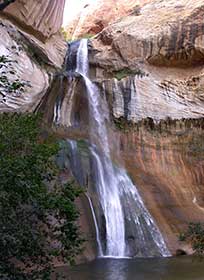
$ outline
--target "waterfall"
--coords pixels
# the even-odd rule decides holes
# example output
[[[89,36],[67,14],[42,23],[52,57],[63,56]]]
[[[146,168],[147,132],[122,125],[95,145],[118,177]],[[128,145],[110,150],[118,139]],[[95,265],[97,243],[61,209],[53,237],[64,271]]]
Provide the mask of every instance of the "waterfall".
[[[100,96],[96,86],[91,81],[88,77],[88,70],[89,66],[88,59],[88,52],[87,41],[86,39],[82,39],[78,50],[76,71],[83,76],[86,85],[89,103],[90,119],[90,139],[93,147],[94,146],[96,143],[101,152],[101,157],[96,152],[92,146],[91,152],[95,160],[98,180],[96,186],[98,194],[100,198],[101,205],[105,219],[106,229],[106,249],[102,255],[119,257],[120,256],[125,256],[125,229],[122,205],[121,206],[119,191],[117,187],[117,182],[115,182],[114,170],[111,162],[109,145],[104,116],[100,109]]]
[[[81,160],[79,150],[78,152],[77,142],[74,140],[67,140],[68,145],[69,143],[70,151],[70,162],[72,171],[75,177],[80,184],[83,185],[85,184],[85,177],[83,173]],[[87,193],[85,194],[88,200],[94,223],[96,232],[96,237],[98,248],[98,255],[101,256],[103,255],[101,246],[99,230],[95,213],[94,208],[90,197]]]
[[[107,119],[102,109],[101,99],[99,91],[95,84],[89,78],[88,43],[87,39],[81,39],[77,54],[76,72],[83,77],[87,93],[89,105],[89,118],[90,152],[93,164],[92,172],[95,179],[95,190],[97,194],[98,204],[102,212],[101,215],[99,209],[94,210],[91,202],[92,211],[96,225],[98,248],[100,248],[100,255],[104,257],[118,257],[141,256],[145,257],[156,256],[168,256],[170,255],[159,229],[145,206],[139,193],[123,168],[114,166],[112,162],[108,136],[106,125]],[[104,237],[98,224],[102,224],[105,228],[105,239]]]
[[[96,217],[92,202],[89,196],[88,195],[87,193],[86,196],[88,200],[92,214],[93,218],[96,231],[96,237],[98,248],[98,255],[99,257],[103,256],[102,249],[100,239],[99,235],[100,237],[98,226]]]

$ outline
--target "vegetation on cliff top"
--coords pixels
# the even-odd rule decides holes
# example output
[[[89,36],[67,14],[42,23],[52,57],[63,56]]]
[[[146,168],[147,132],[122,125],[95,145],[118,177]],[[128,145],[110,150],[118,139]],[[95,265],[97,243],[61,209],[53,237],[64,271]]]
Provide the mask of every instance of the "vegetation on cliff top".
[[[80,38],[75,39],[71,39],[73,38],[69,36],[71,35],[66,31],[67,30],[63,27],[61,27],[60,31],[66,41],[70,43],[75,41],[78,40],[85,38],[86,39],[90,39],[95,36],[95,34],[89,33],[82,34],[84,35]]]

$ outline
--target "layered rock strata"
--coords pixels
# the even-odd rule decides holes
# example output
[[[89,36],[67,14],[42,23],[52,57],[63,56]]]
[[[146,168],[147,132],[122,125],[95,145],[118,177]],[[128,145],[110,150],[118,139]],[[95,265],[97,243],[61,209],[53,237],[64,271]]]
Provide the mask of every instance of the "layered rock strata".
[[[51,0],[53,1],[47,0],[41,1],[35,0],[31,1],[21,0],[16,0],[13,4],[9,5],[4,11],[5,14],[9,16],[9,18],[15,20],[25,28],[29,28],[32,33],[36,32],[45,38],[50,38],[53,34],[57,33],[62,25],[63,15],[65,0]]]
[[[106,92],[112,101],[113,112],[114,118],[122,117],[135,122],[143,118],[150,117],[157,121],[169,117],[173,119],[190,118],[196,118],[203,117],[204,68],[204,44],[203,40],[204,32],[202,20],[204,13],[204,6],[202,1],[193,2],[184,0],[178,5],[176,1],[158,1],[156,0],[141,7],[138,15],[132,14],[121,19],[105,28],[92,42],[93,46],[92,53],[90,57],[92,68],[92,76],[98,81],[101,86],[107,88]]]
[[[102,58],[99,54],[94,57],[99,64],[105,66],[104,58],[106,62],[110,60],[114,62],[113,58],[117,53],[118,63],[117,67],[125,65],[130,68],[134,68],[140,60],[145,61],[158,66],[171,66],[181,67],[202,65],[204,61],[203,58],[203,40],[204,32],[202,19],[204,11],[203,2],[199,0],[195,2],[183,0],[178,3],[174,0],[170,1],[158,1],[156,0],[140,8],[139,13],[130,15],[123,18],[106,28],[99,34],[94,42],[97,51],[100,51],[100,45],[103,49],[103,53]]]
[[[204,221],[203,215],[204,211],[204,194],[203,190],[204,176],[204,147],[203,143],[204,129],[204,124],[203,119],[192,119],[176,121],[161,121],[160,124],[155,125],[151,119],[147,119],[136,125],[132,124],[127,125],[127,123],[122,121],[117,123],[118,131],[115,137],[120,138],[120,148],[124,163],[131,177],[136,184],[144,200],[145,204],[157,222],[171,252],[175,255],[178,248],[188,253],[193,253],[189,245],[179,241],[179,234],[185,231],[189,222],[200,222]]]

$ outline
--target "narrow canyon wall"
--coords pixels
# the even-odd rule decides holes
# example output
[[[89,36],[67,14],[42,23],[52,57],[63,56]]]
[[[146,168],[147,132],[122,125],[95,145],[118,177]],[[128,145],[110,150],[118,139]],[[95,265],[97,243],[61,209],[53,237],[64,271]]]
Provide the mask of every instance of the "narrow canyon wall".
[[[204,195],[203,190],[204,175],[203,171],[204,157],[203,139],[204,95],[204,32],[202,20],[204,13],[203,1],[199,0],[195,2],[183,0],[178,3],[176,0],[168,1],[153,0],[143,4],[130,14],[124,16],[106,27],[91,41],[92,47],[90,51],[91,77],[97,84],[103,97],[107,99],[111,115],[112,126],[117,128],[113,135],[120,140],[120,149],[124,163],[132,179],[163,234],[171,253],[176,254],[176,249],[182,249],[188,253],[192,252],[189,245],[178,242],[178,235],[186,229],[188,222],[204,221],[203,210]],[[50,120],[56,119],[58,123],[57,133],[62,136],[77,139],[87,138],[88,112],[87,101],[83,91],[84,85],[78,79],[71,81],[64,95],[59,95],[57,101],[53,95],[48,97],[49,108],[53,107],[52,116],[46,109],[46,113]],[[71,129],[72,120],[76,118],[80,126]],[[60,110],[56,111],[56,103],[62,100]],[[86,32],[81,29],[80,34]],[[107,20],[104,15],[103,20]]]
[[[104,1],[93,17],[93,10],[83,18],[83,24],[77,21],[76,37],[89,33],[96,33],[102,30],[91,42],[92,48],[90,53],[91,75],[101,90],[101,95],[107,98],[111,114],[112,125],[117,127],[116,135],[120,142],[120,148],[125,165],[133,180],[137,186],[148,208],[158,224],[172,253],[180,247],[190,253],[189,246],[178,243],[178,234],[185,229],[189,221],[204,221],[203,214],[204,201],[203,184],[204,179],[203,166],[204,150],[203,146],[204,88],[204,30],[203,25],[204,5],[202,0],[193,1],[185,0],[179,1],[151,0],[140,3],[136,1]],[[0,96],[0,111],[33,111],[41,107],[49,121],[58,120],[60,125],[56,130],[57,135],[79,139],[87,137],[88,108],[86,97],[82,94],[84,85],[78,80],[71,81],[62,95],[60,84],[56,82],[51,93],[44,99],[56,73],[62,67],[67,47],[58,31],[62,20],[63,1],[30,1],[18,0],[7,8],[5,12],[0,14],[0,56],[7,56],[11,61],[11,69],[15,68],[15,78],[11,75],[10,79],[17,78],[28,82],[23,94],[9,94]],[[77,129],[70,128],[73,118],[77,118],[82,127]],[[85,254],[87,258],[93,258],[95,249],[90,246]],[[89,236],[89,231],[86,219],[82,217],[81,224]],[[56,111],[58,100],[62,100],[60,111]],[[83,210],[83,200],[78,203]],[[92,228],[90,241],[94,239]]]
[[[48,90],[51,84],[55,74],[62,66],[66,52],[67,46],[59,31],[61,25],[64,6],[64,0],[56,1],[30,1],[18,0],[8,6],[4,11],[0,13],[0,56],[6,57],[10,62],[7,66],[7,75],[10,82],[17,80],[22,81],[25,85],[22,93],[14,92],[6,92],[6,88],[1,83],[0,108],[0,112],[11,111],[34,111],[41,103],[44,96]]]
[[[36,34],[39,34],[44,37],[47,38],[51,37],[54,34],[58,32],[62,25],[63,15],[64,10],[65,0],[51,0],[38,1],[36,0],[32,1],[22,0],[18,0],[12,4],[7,7],[4,11],[5,14],[9,16],[9,18],[15,20],[25,28],[29,28],[32,33],[36,32]]]

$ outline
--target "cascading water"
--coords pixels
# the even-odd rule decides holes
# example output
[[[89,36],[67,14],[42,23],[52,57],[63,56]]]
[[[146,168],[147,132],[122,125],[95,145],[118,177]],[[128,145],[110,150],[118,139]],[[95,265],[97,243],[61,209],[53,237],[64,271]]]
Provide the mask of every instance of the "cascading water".
[[[94,167],[92,171],[94,174],[96,191],[102,214],[96,214],[95,221],[105,227],[105,234],[101,233],[97,225],[98,234],[97,238],[101,256],[121,257],[136,256],[169,256],[170,254],[167,248],[160,232],[152,217],[146,208],[136,188],[131,181],[126,172],[123,168],[115,167],[112,163],[107,131],[106,126],[106,118],[101,105],[101,98],[98,89],[90,80],[88,76],[89,69],[88,54],[88,40],[82,39],[79,46],[77,56],[77,64],[76,71],[84,78],[88,96],[90,121],[89,119],[90,137],[90,150]]]
[[[106,229],[106,249],[103,255],[112,256],[125,256],[125,227],[122,206],[120,202],[119,190],[115,181],[114,171],[111,160],[107,133],[105,123],[105,119],[103,116],[103,112],[100,111],[100,97],[96,86],[92,83],[88,77],[88,48],[86,39],[82,39],[78,50],[77,61],[77,67],[76,71],[83,76],[86,86],[88,95],[90,115],[90,138],[92,145],[98,144],[97,145],[101,152],[101,156],[100,158],[92,147],[91,150],[93,156],[97,167],[97,176],[98,180],[96,185],[102,208],[105,219]]]

